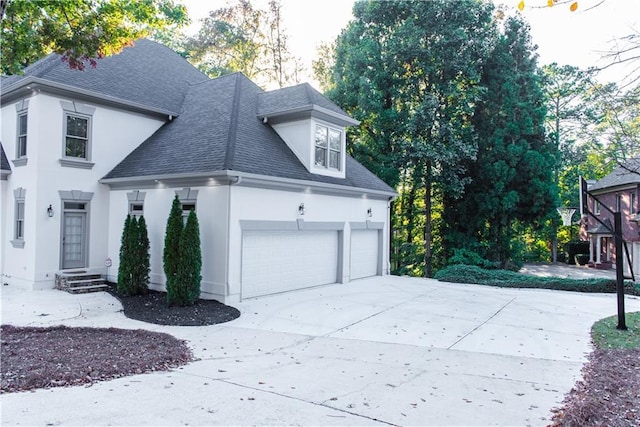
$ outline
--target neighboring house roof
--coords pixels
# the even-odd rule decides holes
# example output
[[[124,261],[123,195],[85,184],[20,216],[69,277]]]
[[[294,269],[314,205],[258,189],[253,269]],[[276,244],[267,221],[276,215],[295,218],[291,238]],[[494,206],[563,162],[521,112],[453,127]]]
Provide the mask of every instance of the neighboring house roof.
[[[180,111],[184,98],[190,84],[201,82],[210,79],[172,50],[158,43],[146,39],[136,40],[134,48],[126,48],[119,54],[99,59],[95,68],[88,66],[82,71],[74,70],[56,54],[51,54],[27,67],[21,76],[10,76],[2,78],[3,98],[16,90],[34,83],[58,84],[66,87],[78,89],[88,93],[96,94],[176,114]]]
[[[601,190],[613,189],[619,187],[640,184],[640,159],[632,159],[615,168],[610,174],[604,177],[589,187],[589,192],[604,192]]]
[[[609,218],[607,218],[603,220],[603,224],[598,222],[593,228],[587,230],[588,235],[589,234],[600,235],[611,235],[613,232],[614,228]]]
[[[11,167],[2,145],[1,143],[0,145],[0,171],[2,175],[6,175],[11,173]]]
[[[393,194],[394,190],[352,158],[347,156],[345,179],[331,177],[310,173],[270,125],[264,123],[257,115],[259,96],[265,92],[240,72],[190,86],[180,115],[166,124],[145,141],[102,179],[105,183],[143,177],[199,176],[232,171],[246,174],[307,181],[373,190]],[[298,85],[289,93],[296,94],[305,85]],[[331,111],[347,115],[335,105]]]

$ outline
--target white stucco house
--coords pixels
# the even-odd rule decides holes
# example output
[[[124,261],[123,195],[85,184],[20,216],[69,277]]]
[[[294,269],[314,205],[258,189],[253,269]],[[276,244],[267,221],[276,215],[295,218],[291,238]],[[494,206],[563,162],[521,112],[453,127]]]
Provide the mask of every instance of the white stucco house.
[[[97,271],[116,281],[122,225],[127,214],[145,215],[151,246],[151,288],[164,290],[162,257],[165,228],[172,200],[177,194],[186,213],[195,208],[200,222],[203,262],[201,296],[227,303],[302,288],[349,281],[368,276],[389,274],[389,204],[397,193],[346,153],[345,128],[359,123],[307,84],[266,92],[240,73],[210,79],[168,48],[148,40],[140,40],[120,54],[99,60],[96,68],[75,71],[53,54],[27,68],[24,75],[3,77],[1,96],[1,179],[0,270],[2,284],[28,288],[53,288],[55,275],[62,271]]]

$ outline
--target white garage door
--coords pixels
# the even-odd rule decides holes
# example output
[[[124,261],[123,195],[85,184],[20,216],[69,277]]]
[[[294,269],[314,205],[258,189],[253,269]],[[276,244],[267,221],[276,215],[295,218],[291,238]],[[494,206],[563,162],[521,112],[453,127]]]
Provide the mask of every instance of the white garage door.
[[[351,271],[350,276],[351,280],[361,278],[373,276],[377,275],[378,269],[379,239],[377,230],[353,230],[351,234]]]
[[[336,283],[338,268],[338,233],[334,231],[288,231],[272,232],[248,231],[244,233],[242,257],[242,298],[249,298],[315,286]]]

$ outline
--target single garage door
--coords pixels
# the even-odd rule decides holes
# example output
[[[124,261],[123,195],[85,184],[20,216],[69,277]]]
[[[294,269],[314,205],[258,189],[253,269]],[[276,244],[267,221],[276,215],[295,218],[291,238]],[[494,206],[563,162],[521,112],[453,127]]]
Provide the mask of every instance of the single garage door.
[[[242,298],[249,298],[315,286],[336,283],[338,268],[338,231],[246,231],[243,238],[242,263]]]
[[[379,255],[379,235],[378,230],[352,230],[351,237],[351,264],[350,280],[378,275]]]

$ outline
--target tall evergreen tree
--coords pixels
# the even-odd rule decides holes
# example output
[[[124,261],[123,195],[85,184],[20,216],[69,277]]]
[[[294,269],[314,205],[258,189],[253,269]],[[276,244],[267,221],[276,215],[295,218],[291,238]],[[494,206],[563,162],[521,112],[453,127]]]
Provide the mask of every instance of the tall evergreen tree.
[[[150,255],[149,253],[150,245],[146,223],[144,216],[141,216],[137,222],[136,245],[136,252],[133,258],[134,262],[135,274],[134,273],[135,280],[134,282],[136,294],[146,294],[148,291],[148,285],[150,280],[149,276],[150,272]]]
[[[182,305],[191,305],[199,298],[200,294],[201,270],[202,263],[201,254],[201,247],[199,225],[196,213],[193,209],[189,214],[181,236],[179,250],[180,257],[177,278],[179,290],[179,297],[176,303]]]
[[[487,89],[485,98],[477,105],[473,121],[479,144],[476,160],[466,162],[468,183],[465,187],[465,196],[459,200],[453,200],[450,196],[445,198],[444,222],[450,228],[443,230],[448,250],[463,247],[481,251],[484,257],[499,262],[505,267],[514,257],[512,243],[514,236],[514,225],[516,221],[535,223],[550,213],[554,209],[556,190],[552,175],[555,163],[555,148],[545,139],[544,122],[546,112],[543,93],[527,24],[517,18],[508,18],[505,24],[504,34],[499,37],[482,75],[482,83]]]
[[[430,276],[432,271],[433,219],[435,208],[434,198],[443,192],[460,196],[464,183],[462,161],[475,157],[476,143],[470,121],[474,106],[482,91],[479,83],[482,64],[487,56],[495,28],[492,18],[493,6],[490,2],[470,0],[454,2],[448,0],[355,2],[354,19],[338,38],[336,46],[336,58],[332,75],[335,85],[328,95],[362,124],[350,134],[355,142],[349,148],[359,160],[392,186],[401,185],[401,208],[394,211],[420,220],[421,232],[416,237],[423,245],[423,275]],[[412,204],[406,204],[404,189],[414,198]],[[403,225],[406,217],[393,223]]]
[[[172,304],[179,299],[178,292],[178,288],[179,284],[177,278],[180,261],[180,240],[183,228],[182,208],[177,194],[173,200],[166,228],[163,253],[163,265],[166,278],[167,303]]]
[[[116,287],[118,292],[124,295],[130,295],[132,288],[132,278],[133,260],[131,254],[132,250],[130,244],[131,240],[130,237],[132,230],[132,217],[129,215],[125,218],[121,239],[121,243],[119,255],[119,261],[117,283]]]

